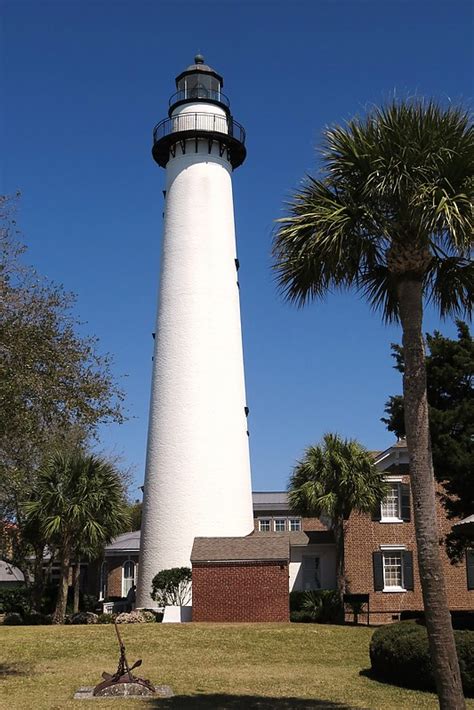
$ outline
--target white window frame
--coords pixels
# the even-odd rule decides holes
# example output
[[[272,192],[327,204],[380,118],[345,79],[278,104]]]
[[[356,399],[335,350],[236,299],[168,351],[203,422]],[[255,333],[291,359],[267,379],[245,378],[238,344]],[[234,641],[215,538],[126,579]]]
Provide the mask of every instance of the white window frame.
[[[402,491],[401,489],[402,479],[398,477],[385,477],[385,482],[392,486],[397,486],[398,494],[397,496],[398,500],[398,516],[388,516],[384,515],[383,510],[383,501],[380,505],[380,523],[402,523],[403,521],[401,514],[401,499]]]
[[[296,532],[301,531],[302,527],[302,523],[301,518],[298,518],[294,517],[292,518],[288,518],[288,531],[291,532]],[[292,529],[292,523],[297,523],[297,527],[294,529]]]
[[[382,553],[382,566],[384,586],[382,591],[390,593],[397,592],[405,592],[407,591],[404,585],[403,553],[406,549],[406,545],[380,545],[380,549]],[[397,585],[389,586],[386,585],[385,568],[385,556],[389,557],[392,552],[392,556],[398,555],[400,556],[401,586]]]
[[[129,558],[123,562],[122,567],[122,597],[126,597],[128,592],[130,588],[136,584],[137,570],[137,565],[135,561]],[[125,568],[127,564],[133,564],[133,577],[125,577]],[[125,590],[125,579],[132,580],[132,584],[130,585],[129,589]]]
[[[259,532],[271,532],[272,527],[271,524],[271,518],[259,518],[258,521],[258,528]],[[263,529],[262,524],[263,523],[268,523],[268,529]]]
[[[273,531],[276,532],[286,532],[287,530],[287,518],[281,517],[277,517],[273,519]],[[281,530],[277,530],[277,523],[283,523],[285,529]]]
[[[108,589],[108,563],[104,560],[101,564],[100,568],[99,583],[99,601],[103,601],[107,597]]]

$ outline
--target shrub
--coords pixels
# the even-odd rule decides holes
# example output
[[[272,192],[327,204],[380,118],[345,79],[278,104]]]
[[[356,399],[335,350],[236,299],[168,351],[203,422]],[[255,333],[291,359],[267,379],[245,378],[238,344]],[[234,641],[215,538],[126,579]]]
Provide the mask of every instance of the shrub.
[[[335,623],[339,621],[341,614],[342,607],[339,595],[336,590],[311,590],[304,592],[299,591],[290,593],[290,621],[305,623]]]
[[[24,616],[24,625],[52,625],[52,616],[48,614],[44,614],[33,610],[33,611],[28,614]]]
[[[16,613],[23,616],[33,611],[31,589],[24,587],[14,587],[12,588],[0,590],[0,613],[8,614],[11,613]]]
[[[71,624],[96,624],[98,621],[98,615],[92,612],[78,612],[80,613],[73,614],[71,618]]]
[[[161,571],[153,578],[151,596],[160,606],[167,606],[174,605],[183,606],[189,603],[191,596],[191,569],[187,567],[173,568]]]
[[[23,618],[19,613],[13,612],[9,612],[11,613],[7,613],[4,619],[3,623],[6,625],[23,625]]]
[[[156,617],[155,613],[151,610],[147,610],[143,609],[139,611],[142,615],[146,623],[152,623],[156,622]]]
[[[453,629],[458,630],[474,630],[474,611],[454,610],[451,613],[451,617]],[[418,623],[425,625],[425,616],[424,611],[415,611],[405,610],[400,613],[400,620],[416,619]]]
[[[98,623],[101,624],[113,624],[116,619],[116,614],[112,614],[102,613],[98,615]]]
[[[435,690],[435,684],[431,664],[426,627],[411,620],[398,623],[379,628],[373,634],[369,649],[373,674],[377,677],[395,684],[417,689]],[[474,694],[474,633],[470,631],[455,631],[455,638],[458,654],[464,691],[468,695]]]
[[[290,612],[296,612],[301,611],[303,607],[303,603],[306,592],[302,591],[292,591],[289,596],[290,598]]]
[[[95,612],[96,608],[98,604],[97,596],[93,594],[84,594],[80,593],[80,610],[87,612]]]
[[[117,624],[140,623],[146,623],[146,620],[142,612],[138,610],[135,610],[131,612],[125,612],[118,614],[115,620]]]
[[[296,623],[315,623],[315,619],[311,615],[311,614],[305,611],[301,610],[294,611],[290,611],[290,621]]]
[[[341,616],[342,607],[339,594],[336,590],[313,590],[305,593],[303,604],[303,610],[313,616],[314,621],[321,623],[335,623],[339,621]]]

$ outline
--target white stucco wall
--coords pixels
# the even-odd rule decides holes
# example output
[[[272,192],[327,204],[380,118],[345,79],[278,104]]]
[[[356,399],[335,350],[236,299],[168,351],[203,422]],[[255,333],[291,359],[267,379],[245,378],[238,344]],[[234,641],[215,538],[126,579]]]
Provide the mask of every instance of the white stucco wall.
[[[291,552],[289,568],[289,587],[290,591],[304,591],[303,576],[303,556],[316,557],[320,557],[320,567],[321,589],[334,589],[336,586],[336,570],[335,545],[327,544],[329,545],[309,545],[303,548],[297,547],[292,547]]]
[[[239,293],[235,263],[236,253],[231,175],[231,167],[227,160],[219,157],[217,145],[209,155],[206,141],[197,153],[176,151],[176,157],[170,158],[166,171],[166,198],[159,298],[151,396],[137,606],[152,606],[149,594],[152,578],[159,570],[179,566],[190,566],[190,553],[194,536],[239,536],[249,534],[253,527],[249,452],[245,411],[246,403],[240,319]]]

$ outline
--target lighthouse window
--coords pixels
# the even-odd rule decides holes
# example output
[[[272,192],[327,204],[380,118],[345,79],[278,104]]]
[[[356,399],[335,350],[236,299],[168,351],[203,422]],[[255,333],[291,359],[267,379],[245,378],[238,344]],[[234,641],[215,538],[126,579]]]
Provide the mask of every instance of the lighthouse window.
[[[182,78],[178,84],[178,89],[184,92],[184,98],[218,98],[220,90],[220,83],[215,77],[199,72],[188,75]]]

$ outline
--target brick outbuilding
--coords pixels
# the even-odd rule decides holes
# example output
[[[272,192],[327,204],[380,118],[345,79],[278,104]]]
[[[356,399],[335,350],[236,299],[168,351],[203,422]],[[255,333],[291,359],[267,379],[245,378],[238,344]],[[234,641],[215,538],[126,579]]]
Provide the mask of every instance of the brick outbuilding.
[[[289,621],[289,568],[290,546],[288,536],[280,535],[271,535],[265,536],[251,535],[243,538],[195,538],[191,556],[192,568],[193,602],[193,621],[232,622],[282,622]]]

